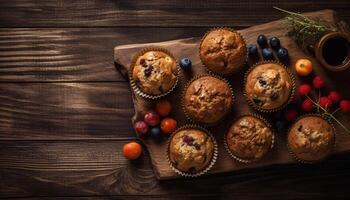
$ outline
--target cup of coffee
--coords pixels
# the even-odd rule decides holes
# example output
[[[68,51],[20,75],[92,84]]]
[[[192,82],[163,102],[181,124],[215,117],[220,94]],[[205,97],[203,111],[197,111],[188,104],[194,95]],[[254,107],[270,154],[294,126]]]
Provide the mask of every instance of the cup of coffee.
[[[348,69],[350,66],[350,35],[340,32],[330,32],[321,37],[319,41],[315,44],[314,49],[315,56],[318,61],[327,69],[333,71],[342,71]]]

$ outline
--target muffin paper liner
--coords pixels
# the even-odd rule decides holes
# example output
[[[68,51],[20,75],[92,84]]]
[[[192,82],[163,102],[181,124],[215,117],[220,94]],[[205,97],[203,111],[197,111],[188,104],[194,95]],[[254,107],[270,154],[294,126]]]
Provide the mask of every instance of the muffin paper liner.
[[[173,54],[171,52],[164,48],[156,47],[149,47],[141,50],[137,53],[134,56],[131,62],[129,70],[129,76],[130,84],[134,92],[138,95],[145,98],[152,99],[158,99],[167,95],[172,92],[175,88],[178,82],[179,77],[180,73],[180,68],[177,60]],[[148,94],[142,91],[133,78],[133,70],[135,65],[138,58],[149,51],[159,51],[163,52],[167,54],[175,60],[177,69],[176,74],[176,81],[172,87],[172,88],[165,92],[165,93],[158,95],[154,95]]]
[[[265,113],[270,113],[275,112],[281,110],[287,106],[292,100],[294,96],[296,88],[295,77],[291,71],[283,64],[277,61],[273,60],[268,60],[264,61],[261,61],[256,63],[251,67],[247,70],[244,76],[243,93],[247,102],[249,105],[250,106],[259,111]],[[279,107],[272,109],[264,109],[258,106],[251,100],[246,92],[245,86],[247,82],[247,78],[249,74],[256,66],[264,64],[269,64],[267,63],[271,63],[279,65],[285,68],[291,79],[292,83],[292,87],[291,92],[289,98],[284,104]]]
[[[216,74],[209,73],[205,73],[205,74],[198,75],[193,77],[190,81],[188,81],[183,90],[182,95],[182,109],[187,119],[191,122],[196,124],[200,124],[201,126],[208,127],[217,125],[223,119],[232,111],[233,104],[234,106],[235,98],[234,93],[231,85],[226,79]],[[193,82],[194,81],[198,79],[206,76],[210,76],[221,80],[227,83],[230,89],[232,97],[232,104],[231,108],[221,119],[216,122],[212,123],[204,123],[191,118],[189,114],[186,112],[185,103],[185,95],[188,88]]]
[[[208,72],[222,76],[226,77],[230,76],[240,70],[244,68],[245,65],[248,61],[248,54],[247,45],[246,41],[242,35],[242,34],[232,28],[228,27],[214,27],[205,33],[203,37],[201,39],[199,46],[199,56],[202,63],[205,67],[207,71]],[[244,64],[240,66],[235,70],[230,73],[226,74],[214,71],[208,68],[205,64],[200,55],[202,43],[204,39],[205,39],[210,32],[214,31],[216,30],[226,30],[237,33],[242,39],[243,40],[246,51],[246,55],[245,62]]]
[[[206,173],[213,167],[217,160],[218,154],[218,145],[214,136],[206,129],[200,126],[193,124],[189,124],[181,127],[174,131],[167,141],[167,151],[166,149],[167,160],[171,169],[176,173],[184,177],[191,177],[191,178],[200,176],[205,174]],[[173,165],[170,159],[169,154],[170,144],[172,139],[175,134],[186,129],[196,129],[204,132],[212,139],[213,143],[213,155],[211,159],[211,161],[206,168],[199,172],[195,173],[189,173],[183,172],[179,170],[174,166]]]
[[[240,158],[234,155],[230,149],[227,143],[227,135],[233,123],[239,119],[246,116],[250,116],[255,117],[263,121],[266,125],[272,132],[272,139],[270,149],[273,149],[275,140],[275,135],[274,137],[275,131],[271,125],[266,119],[259,115],[252,113],[247,113],[249,114],[244,114],[239,116],[235,118],[227,132],[224,135],[224,146],[229,155],[235,160],[239,162],[247,164],[249,163],[256,162],[260,160],[266,156],[265,154],[262,158],[255,160],[248,160]]]
[[[288,151],[293,157],[294,159],[300,163],[305,164],[311,164],[319,162],[327,158],[330,155],[325,156],[323,159],[316,161],[309,161],[303,160],[297,157],[294,153],[290,148],[288,144],[288,136],[291,129],[295,122],[296,122],[301,119],[305,117],[314,116],[319,117],[327,121],[331,126],[333,130],[334,136],[334,142],[333,147],[331,151],[332,152],[336,146],[336,129],[332,121],[329,119],[320,114],[314,113],[309,113],[311,114],[306,114],[302,115],[296,119],[294,123],[290,126],[286,136],[286,143]]]

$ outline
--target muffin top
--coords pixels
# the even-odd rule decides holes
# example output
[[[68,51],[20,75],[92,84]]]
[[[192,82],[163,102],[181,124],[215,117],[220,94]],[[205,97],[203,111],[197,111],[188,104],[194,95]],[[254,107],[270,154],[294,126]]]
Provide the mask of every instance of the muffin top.
[[[206,168],[210,163],[213,157],[214,149],[214,143],[212,138],[208,134],[203,131],[193,128],[188,128],[175,133],[175,134],[171,139],[169,149],[169,158],[173,166],[180,171],[186,173],[196,173],[200,172]]]
[[[213,30],[206,34],[202,40],[200,47],[200,57],[204,65],[211,70],[217,73],[223,74],[225,75],[230,74],[240,69],[246,61],[247,53],[246,45],[242,37],[236,32],[226,29],[217,29]]]
[[[132,73],[133,79],[137,84],[141,91],[147,94],[152,95],[158,95],[163,94],[170,90],[173,87],[177,80],[177,64],[175,59],[171,56],[164,52],[160,51],[149,51],[138,57],[135,63],[132,67]]]
[[[331,151],[334,146],[335,140],[335,135],[333,127],[326,120],[319,116],[306,116],[296,121],[292,126],[288,134],[288,146],[291,152],[299,159],[305,161],[311,162],[320,160],[326,157]]]
[[[212,124],[218,122],[224,115],[230,111],[232,106],[233,100],[232,93],[229,85],[223,80],[216,78],[212,76],[208,75],[209,76],[203,76],[191,82],[187,88],[184,95],[184,107],[185,111],[189,117],[195,121],[207,124]]]
[[[250,161],[254,161],[259,159],[265,155],[271,147],[273,142],[273,134],[271,128],[262,120],[258,118],[253,116],[248,115],[241,117],[232,124],[226,136],[227,146],[232,154],[236,157],[243,160]]]
[[[292,93],[293,87],[293,81],[290,75],[286,69],[281,65],[274,63],[264,63],[257,66],[250,71],[246,78],[246,83],[245,88],[246,94],[249,100],[256,106],[260,108],[269,110],[281,107],[288,101]]]

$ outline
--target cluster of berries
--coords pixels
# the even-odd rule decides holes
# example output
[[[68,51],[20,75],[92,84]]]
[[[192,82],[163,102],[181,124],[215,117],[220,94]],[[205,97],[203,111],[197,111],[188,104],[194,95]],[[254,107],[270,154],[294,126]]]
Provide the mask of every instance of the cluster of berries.
[[[262,52],[261,54],[264,60],[274,60],[274,57],[273,50],[276,51],[276,55],[278,59],[282,62],[287,61],[289,57],[288,50],[285,48],[281,47],[280,41],[279,38],[275,37],[271,37],[269,41],[265,35],[259,35],[257,38],[257,42]],[[258,46],[254,44],[250,44],[249,46],[248,44],[248,53],[249,57],[253,59],[259,59]]]
[[[155,107],[154,111],[150,111],[148,112],[144,115],[144,119],[140,121],[138,121],[134,124],[134,128],[135,130],[141,138],[144,138],[149,135],[154,138],[158,139],[164,134],[168,135],[172,133],[176,129],[177,125],[177,121],[174,119],[168,116],[170,113],[172,108],[171,103],[167,100],[162,100],[158,101]],[[163,117],[163,119],[160,118]]]
[[[319,76],[315,76],[312,81],[312,84],[302,84],[298,87],[297,92],[288,108],[279,112],[274,115],[276,121],[275,125],[278,131],[282,132],[286,131],[288,124],[296,120],[299,114],[304,114],[309,113],[315,111],[319,107],[323,108],[326,112],[338,105],[340,106],[335,111],[340,110],[345,113],[350,112],[350,100],[342,99],[341,95],[337,91],[333,91],[327,92],[325,89],[326,84],[323,78]],[[322,97],[322,93],[328,94],[323,96]],[[286,120],[280,120],[284,118]]]

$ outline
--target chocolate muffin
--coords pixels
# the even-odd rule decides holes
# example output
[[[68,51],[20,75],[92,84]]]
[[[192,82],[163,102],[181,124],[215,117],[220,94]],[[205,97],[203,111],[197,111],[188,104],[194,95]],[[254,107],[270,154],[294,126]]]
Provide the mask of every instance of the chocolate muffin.
[[[199,52],[201,60],[206,67],[210,70],[219,74],[228,75],[233,73],[237,71],[242,68],[247,58],[247,51],[246,44],[244,40],[241,35],[237,32],[227,28],[218,28],[210,31],[204,36],[200,45],[200,52]]]
[[[259,118],[252,115],[245,115],[237,119],[231,126],[226,136],[226,143],[227,149],[233,158],[239,161],[244,162],[249,162],[258,160],[262,158],[268,151],[273,145],[274,139],[273,133],[271,127],[263,120]]]
[[[165,93],[172,89],[177,82],[178,71],[177,64],[176,60],[168,53],[164,51],[158,50],[151,50],[140,53],[135,59],[131,67],[133,80],[135,81],[139,89],[144,93],[150,95],[160,95]]]
[[[215,124],[227,114],[231,110],[233,102],[233,95],[230,87],[228,83],[223,80],[210,75],[204,75],[193,79],[186,88],[184,94],[184,100],[183,104],[184,110],[187,116],[193,120],[200,123],[208,125]]]
[[[272,111],[282,107],[286,105],[290,100],[294,92],[294,80],[292,76],[286,68],[281,64],[273,62],[263,62],[258,64],[248,71],[245,80],[245,94],[247,98],[254,107],[260,110],[265,111]]]
[[[186,128],[176,132],[174,134],[170,139],[168,157],[170,162],[173,167],[181,172],[185,173],[194,174],[198,173],[204,170],[209,166],[212,161],[214,154],[215,149],[215,145],[213,139],[210,135],[203,131],[196,128]]]
[[[313,162],[321,160],[326,157],[330,153],[334,146],[335,142],[335,131],[332,125],[327,121],[320,116],[314,115],[308,115],[301,118],[294,123],[291,127],[288,134],[288,147],[291,153],[295,156],[297,160],[307,162]]]

